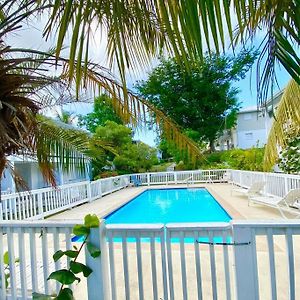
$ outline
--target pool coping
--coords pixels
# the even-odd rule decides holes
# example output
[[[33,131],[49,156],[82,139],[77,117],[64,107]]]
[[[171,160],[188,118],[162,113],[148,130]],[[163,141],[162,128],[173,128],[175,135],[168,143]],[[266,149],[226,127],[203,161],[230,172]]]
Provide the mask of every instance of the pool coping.
[[[232,206],[229,204],[227,200],[226,200],[222,197],[215,191],[208,186],[205,186],[205,187],[208,191],[215,199],[221,206],[231,217],[233,219],[246,219],[245,217]]]
[[[166,186],[159,185],[155,186],[146,186],[138,187],[139,191],[130,197],[130,199],[126,200],[120,204],[116,205],[115,207],[111,207],[108,211],[103,212],[99,217],[104,219],[119,209],[123,207],[148,190],[175,189],[200,188],[204,188],[208,191],[221,207],[231,218],[232,219],[244,219],[246,218],[242,215],[233,207],[217,193],[207,185],[198,185],[196,186],[194,185],[190,187],[188,186],[168,185]]]

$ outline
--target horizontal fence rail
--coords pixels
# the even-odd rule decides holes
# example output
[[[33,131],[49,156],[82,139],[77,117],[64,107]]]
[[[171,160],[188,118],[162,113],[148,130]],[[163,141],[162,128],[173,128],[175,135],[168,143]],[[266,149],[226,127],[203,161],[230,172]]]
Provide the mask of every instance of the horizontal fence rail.
[[[132,299],[228,299],[248,300],[257,299],[300,299],[300,221],[241,221],[235,220],[228,223],[153,224],[141,224],[131,225],[121,224],[115,225],[102,223],[100,227],[93,229],[89,242],[101,249],[101,257],[94,259],[86,255],[86,263],[93,271],[87,281],[82,280],[78,286],[72,286],[76,299],[103,300]],[[33,292],[52,294],[59,291],[60,285],[46,279],[52,271],[68,267],[69,261],[65,259],[54,263],[52,257],[57,250],[68,250],[72,248],[72,228],[76,222],[35,222],[0,222],[0,299],[30,299]],[[3,255],[7,250],[9,254],[9,267],[3,264]],[[8,285],[5,284],[5,276],[10,273]],[[79,261],[84,262],[84,253]]]
[[[202,170],[148,173],[131,174],[101,179],[92,182],[86,181],[60,186],[56,188],[47,188],[12,194],[1,195],[0,214],[0,220],[37,220],[84,203],[92,201],[108,194],[129,186],[145,186],[160,185],[183,184],[187,186],[198,183],[220,183],[231,182],[237,185],[247,188],[251,186],[254,182],[262,181],[266,183],[264,192],[269,195],[283,197],[290,189],[300,188],[300,175],[295,175],[233,170],[219,169],[221,170]]]

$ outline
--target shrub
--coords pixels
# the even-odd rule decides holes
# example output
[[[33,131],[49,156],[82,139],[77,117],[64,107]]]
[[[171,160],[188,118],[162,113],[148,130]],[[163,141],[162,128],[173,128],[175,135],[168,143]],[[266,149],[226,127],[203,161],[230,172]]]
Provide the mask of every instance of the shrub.
[[[264,148],[253,148],[245,150],[239,149],[234,149],[227,151],[217,152],[205,155],[205,159],[201,161],[199,167],[205,169],[228,168],[244,170],[259,171],[263,171],[263,164]]]
[[[291,135],[288,139],[286,148],[281,151],[279,161],[279,167],[285,172],[291,174],[299,174],[300,172],[300,136],[295,137]]]

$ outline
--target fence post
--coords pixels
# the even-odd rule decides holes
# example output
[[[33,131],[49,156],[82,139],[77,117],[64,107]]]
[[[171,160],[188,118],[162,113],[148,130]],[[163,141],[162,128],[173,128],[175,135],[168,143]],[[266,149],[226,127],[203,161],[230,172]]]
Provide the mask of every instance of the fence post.
[[[254,244],[252,239],[251,228],[243,226],[233,221],[232,223],[233,237],[233,241],[235,242],[234,251],[234,255],[236,272],[236,292],[238,300],[251,300],[258,299],[258,287],[256,267],[256,261],[254,257]]]
[[[289,190],[288,187],[288,180],[287,176],[284,176],[284,192],[283,196],[287,194]]]
[[[147,173],[147,185],[150,186],[150,175],[151,174]]]
[[[87,185],[87,197],[89,202],[92,202],[92,198],[91,187],[91,182],[88,182]]]
[[[102,198],[102,182],[100,179],[99,183],[98,187],[99,186],[98,194],[98,198]]]
[[[109,274],[109,269],[107,263],[107,255],[105,231],[105,225],[104,221],[100,224],[100,228],[92,228],[89,238],[89,242],[101,250],[101,255],[96,258],[91,257],[89,253],[86,248],[86,265],[90,267],[93,271],[87,279],[88,300],[109,300],[109,280],[108,282]]]
[[[177,184],[177,174],[178,173],[174,172],[174,179],[176,186]]]
[[[41,217],[43,220],[44,216],[43,207],[43,203],[42,194],[44,193],[41,192],[37,194],[38,200],[38,213]]]

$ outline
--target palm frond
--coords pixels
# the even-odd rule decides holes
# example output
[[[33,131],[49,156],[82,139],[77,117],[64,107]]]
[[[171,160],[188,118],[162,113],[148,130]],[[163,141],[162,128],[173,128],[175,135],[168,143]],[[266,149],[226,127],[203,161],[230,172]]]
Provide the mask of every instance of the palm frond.
[[[264,166],[266,170],[270,170],[274,165],[278,159],[278,155],[279,149],[285,148],[287,144],[288,133],[292,131],[297,135],[300,133],[300,86],[295,80],[291,80],[285,89],[275,115],[275,119],[270,131],[268,138],[267,144],[265,150],[264,162]]]
[[[90,148],[91,138],[87,132],[78,129],[64,123],[53,120],[44,116],[38,115],[37,118],[37,129],[33,141],[33,145],[39,166],[45,178],[53,184],[55,184],[54,169],[58,166],[69,172],[70,171],[75,169],[82,173],[86,171],[87,164],[91,159],[101,155],[106,150],[110,150],[110,145],[103,142],[97,144],[97,152]]]
[[[259,104],[263,105],[276,78],[275,66],[278,61],[286,69],[296,82],[300,83],[299,71],[300,67],[300,59],[295,47],[299,47],[300,38],[299,34],[300,26],[299,16],[300,12],[299,0],[284,1],[280,0],[246,0],[238,1],[234,0],[214,1],[210,0],[190,1],[134,0],[130,1],[108,0],[99,2],[95,0],[82,1],[61,0],[53,1],[38,1],[38,7],[51,3],[49,22],[44,30],[47,37],[53,32],[57,31],[57,58],[60,54],[68,32],[71,30],[70,58],[71,64],[69,75],[71,79],[76,72],[78,77],[79,73],[72,64],[75,60],[84,61],[86,69],[89,61],[89,43],[91,38],[95,33],[94,27],[103,32],[107,32],[108,40],[108,60],[119,68],[124,91],[126,97],[125,73],[126,69],[133,69],[147,65],[157,54],[166,50],[180,62],[188,65],[188,58],[195,60],[201,59],[206,49],[217,52],[224,51],[226,46],[225,38],[228,33],[230,42],[233,47],[240,43],[245,44],[253,39],[262,30],[266,32],[261,47],[261,56],[258,62],[257,84],[259,93]],[[233,10],[237,18],[237,22],[231,15]]]
[[[125,90],[122,84],[116,81],[106,69],[93,64],[89,64],[89,67],[86,72],[86,77],[82,85],[95,89],[100,88],[112,98],[111,104],[115,112],[125,123],[129,123],[136,127],[140,126],[143,124],[147,124],[147,116],[155,116],[155,120],[159,128],[163,130],[165,137],[176,146],[180,150],[186,152],[193,161],[203,156],[199,148],[195,142],[186,136],[180,126],[174,122],[171,118],[167,117],[163,112],[147,101],[138,96],[129,90]],[[70,62],[66,62],[64,68],[65,73],[61,76],[69,78],[69,66]],[[74,81],[77,79],[75,75],[73,79]]]

